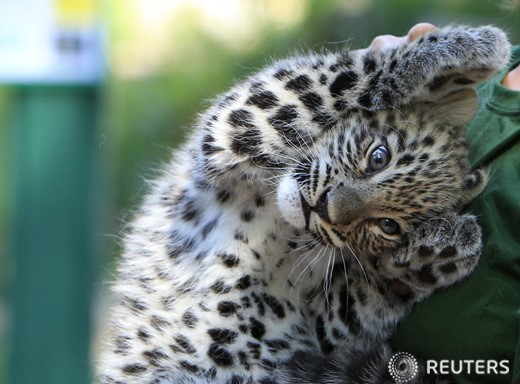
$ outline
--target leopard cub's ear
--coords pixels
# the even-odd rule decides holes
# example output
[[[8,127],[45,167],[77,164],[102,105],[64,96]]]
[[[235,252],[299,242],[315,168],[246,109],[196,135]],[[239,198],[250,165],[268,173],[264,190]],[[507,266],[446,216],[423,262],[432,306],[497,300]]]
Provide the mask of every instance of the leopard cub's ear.
[[[478,107],[478,96],[474,89],[463,89],[461,90],[455,91],[448,95],[440,101],[434,104],[430,111],[437,119],[441,119],[455,126],[465,126],[473,118],[477,111]]]
[[[466,177],[463,184],[463,203],[465,204],[471,202],[475,197],[481,193],[486,186],[488,179],[488,175],[486,171],[482,169],[478,169],[473,171],[468,175]]]

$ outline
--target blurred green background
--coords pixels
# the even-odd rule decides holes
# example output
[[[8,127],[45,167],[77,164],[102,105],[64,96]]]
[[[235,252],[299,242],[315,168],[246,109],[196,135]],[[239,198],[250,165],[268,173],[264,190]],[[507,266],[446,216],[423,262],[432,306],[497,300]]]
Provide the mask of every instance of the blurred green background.
[[[93,120],[94,139],[88,143],[96,174],[89,182],[95,201],[91,205],[94,217],[93,224],[88,230],[93,243],[91,254],[94,276],[91,285],[92,303],[91,307],[92,335],[99,331],[104,318],[108,283],[114,279],[113,272],[119,250],[118,237],[146,189],[146,180],[151,178],[196,121],[197,114],[209,105],[211,98],[227,89],[233,82],[262,67],[274,58],[282,58],[295,51],[325,47],[333,49],[348,45],[354,48],[365,47],[377,34],[403,35],[415,22],[428,21],[437,25],[458,24],[494,24],[506,29],[513,43],[520,43],[520,9],[510,7],[514,2],[488,0],[208,0],[108,0],[97,3],[101,20],[107,31],[106,57],[108,66],[105,80],[101,83],[97,115]],[[20,88],[13,84],[0,86],[0,383],[7,383],[9,332],[15,321],[12,316],[12,282],[16,265],[12,251],[15,191],[13,186],[18,170],[12,143],[17,134],[14,114]],[[95,353],[98,344],[93,341],[91,350]],[[50,215],[48,225],[54,225]],[[36,378],[33,383],[43,383]]]

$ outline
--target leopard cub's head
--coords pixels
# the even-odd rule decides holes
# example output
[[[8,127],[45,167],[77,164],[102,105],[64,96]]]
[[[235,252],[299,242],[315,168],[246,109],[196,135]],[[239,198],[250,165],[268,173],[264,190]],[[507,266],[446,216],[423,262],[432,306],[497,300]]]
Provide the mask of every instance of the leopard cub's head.
[[[486,174],[481,170],[472,171],[467,156],[467,144],[463,134],[463,126],[474,114],[476,107],[476,94],[471,90],[465,90],[451,95],[436,103],[418,102],[401,108],[377,111],[354,110],[312,146],[307,153],[290,172],[283,177],[277,188],[277,202],[282,215],[293,227],[308,229],[318,242],[364,254],[375,254],[394,249],[406,242],[407,235],[415,225],[431,217],[443,215],[457,211],[481,192],[486,183]]]
[[[467,144],[464,137],[464,127],[473,118],[478,106],[475,86],[506,66],[509,59],[510,46],[505,33],[493,27],[468,28],[462,27],[445,29],[426,35],[405,47],[377,53],[371,50],[355,51],[362,66],[357,67],[358,88],[343,96],[353,98],[338,104],[341,117],[337,124],[306,147],[294,154],[296,165],[282,177],[277,189],[277,200],[282,216],[294,227],[308,229],[319,242],[358,253],[376,255],[404,244],[415,226],[432,218],[457,212],[483,189],[486,183],[486,174],[480,170],[472,171],[469,163]]]
[[[436,84],[423,85],[420,97],[386,108],[374,109],[353,108],[346,112],[336,125],[318,139],[308,148],[298,151],[301,157],[291,171],[282,177],[277,189],[277,202],[282,215],[292,226],[309,230],[319,242],[336,247],[349,249],[354,252],[376,254],[397,248],[404,243],[413,226],[434,216],[440,216],[458,211],[484,188],[487,175],[481,170],[472,171],[468,159],[467,144],[463,133],[465,124],[474,116],[478,105],[476,93],[472,87],[460,87],[460,82],[443,80],[442,97]]]

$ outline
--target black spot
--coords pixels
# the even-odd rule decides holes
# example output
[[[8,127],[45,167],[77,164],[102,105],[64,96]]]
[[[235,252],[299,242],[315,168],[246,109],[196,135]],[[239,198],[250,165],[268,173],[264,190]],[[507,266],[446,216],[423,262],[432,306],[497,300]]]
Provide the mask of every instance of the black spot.
[[[167,320],[156,315],[153,315],[150,319],[150,325],[155,329],[160,332],[164,332],[164,329],[172,325],[167,321]]]
[[[255,215],[253,211],[248,210],[244,210],[246,211],[241,212],[240,219],[245,222],[251,222],[253,219]]]
[[[245,369],[248,370],[250,369],[250,366],[247,358],[247,354],[245,352],[241,351],[239,351],[238,354],[239,360],[241,365],[244,366]]]
[[[249,349],[249,352],[251,356],[255,359],[260,359],[261,355],[261,345],[255,342],[247,342],[247,344],[246,344]]]
[[[198,219],[200,215],[200,211],[195,207],[195,200],[189,198],[185,203],[182,210],[181,214],[181,218],[185,221],[190,221]]]
[[[115,348],[114,353],[119,354],[126,355],[129,349],[131,348],[130,343],[131,338],[130,337],[122,336],[115,336],[114,341],[116,346],[116,350]]]
[[[245,242],[243,243],[248,244],[249,240],[242,231],[238,230],[236,230],[234,237],[235,240]]]
[[[238,279],[238,280],[235,287],[240,290],[244,290],[249,288],[251,285],[251,277],[250,275],[246,275]]]
[[[351,331],[355,329],[357,317],[353,317],[355,316],[354,300],[351,294],[349,294],[348,285],[344,284],[341,288],[339,294],[339,298],[340,306],[338,309],[338,315],[345,325],[349,326],[349,329],[353,325]]]
[[[367,295],[364,289],[360,286],[357,290],[357,296],[359,301],[361,305],[366,305],[367,303]]]
[[[195,354],[196,350],[186,337],[182,336],[175,337],[174,340],[184,351],[185,353],[190,354]]]
[[[316,335],[320,344],[321,349],[324,354],[328,354],[332,352],[334,348],[333,344],[329,341],[327,337],[323,318],[319,315],[316,321]]]
[[[286,105],[278,109],[276,113],[268,118],[268,122],[276,129],[284,129],[289,125],[298,117],[297,108],[295,105]]]
[[[158,366],[159,364],[159,360],[163,360],[168,358],[168,356],[164,353],[158,349],[153,349],[155,350],[151,350],[143,352],[143,354],[151,365]]]
[[[390,62],[389,67],[389,72],[393,72],[395,68],[397,65],[397,59],[395,58]]]
[[[209,134],[204,136],[202,146],[202,150],[204,155],[209,156],[213,154],[221,151],[225,149],[214,144],[214,138],[210,135]]]
[[[291,124],[298,118],[297,107],[294,105],[287,105],[278,109],[276,113],[268,118],[269,124],[278,132],[281,137],[288,145],[300,147],[311,140],[308,133],[300,131],[294,126]]]
[[[252,93],[256,91],[263,90],[265,84],[261,81],[253,81],[250,85],[249,92]]]
[[[347,315],[345,320],[345,324],[349,327],[350,332],[351,332],[356,335],[360,333],[361,329],[361,324],[356,311],[354,307],[354,301],[353,297],[349,294],[349,300],[348,298],[349,304]]]
[[[217,309],[220,315],[226,317],[228,317],[236,313],[237,311],[240,307],[240,305],[234,302],[230,301],[223,301],[218,304]]]
[[[143,327],[140,327],[137,332],[137,335],[139,339],[143,341],[147,341],[150,337],[150,335],[148,331]]]
[[[234,342],[238,336],[238,333],[228,329],[218,328],[213,328],[208,330],[208,333],[214,342],[221,344],[229,344]]]
[[[242,155],[254,155],[257,151],[258,146],[262,143],[261,133],[256,127],[252,127],[244,131],[238,132],[233,135],[233,139],[231,145],[231,149],[235,154]]]
[[[312,121],[318,124],[322,129],[327,130],[333,127],[337,122],[337,121],[331,114],[322,112],[318,112],[313,116]]]
[[[285,317],[285,312],[284,307],[275,297],[270,295],[265,294],[264,293],[263,298],[264,301],[267,305],[275,314],[280,319]]]
[[[231,193],[227,190],[222,190],[217,193],[217,200],[219,203],[223,203],[227,202],[230,198],[231,197]]]
[[[307,90],[312,84],[312,80],[306,75],[301,75],[287,82],[285,88],[296,92],[301,93]]]
[[[211,380],[215,380],[217,373],[217,371],[215,367],[212,367],[208,369],[204,372],[204,377]]]
[[[233,357],[230,352],[225,349],[221,347],[216,343],[212,343],[208,351],[208,355],[218,366],[225,367],[231,367],[234,363]]]
[[[231,290],[231,286],[225,284],[224,281],[220,280],[217,280],[211,287],[211,288],[215,293],[219,294],[223,294],[227,293]]]
[[[328,79],[326,75],[325,74],[321,74],[319,80],[320,84],[325,85]]]
[[[343,100],[340,99],[340,100],[335,101],[333,106],[336,111],[340,112],[348,108],[349,105],[347,101]]]
[[[226,95],[220,100],[220,101],[218,105],[220,108],[224,108],[230,105],[231,105],[231,103],[237,99],[238,95],[235,93],[230,93]]]
[[[406,154],[402,156],[396,163],[397,166],[408,165],[410,165],[415,159],[415,157],[411,154]]]
[[[409,260],[405,261],[401,261],[397,260],[398,261],[394,261],[394,265],[399,268],[406,268],[410,267],[411,263],[411,261]]]
[[[381,96],[386,105],[388,105],[392,104],[392,97],[389,91],[387,90],[383,90]]]
[[[322,97],[318,95],[319,94],[313,92],[309,92],[299,97],[300,100],[304,105],[306,107],[310,110],[315,112],[320,110],[320,109],[323,105],[323,101]]]
[[[363,58],[363,67],[365,74],[368,74],[374,71],[376,67],[376,62],[372,56],[371,56],[368,55]]]
[[[186,361],[181,361],[179,362],[182,368],[188,371],[193,373],[197,373],[199,371],[199,367],[190,363]]]
[[[473,84],[474,82],[473,80],[463,77],[459,77],[455,79],[454,78],[454,83],[457,84],[462,85],[466,85]]]
[[[261,258],[261,256],[259,252],[255,250],[251,250],[252,253],[254,257],[258,260],[262,259]]]
[[[218,222],[218,218],[216,218],[205,224],[201,231],[202,240],[203,239],[205,239],[213,230],[216,226]]]
[[[147,370],[146,366],[136,363],[135,364],[131,364],[125,365],[122,369],[123,372],[128,374],[132,374],[133,375],[142,373],[146,371]]]
[[[329,90],[332,96],[334,97],[343,96],[343,91],[352,88],[356,83],[358,79],[358,75],[353,71],[346,71],[339,74],[330,86]]]
[[[183,323],[189,328],[195,328],[198,322],[198,319],[192,311],[189,310],[185,312],[182,318]]]
[[[233,126],[236,127],[253,128],[254,126],[253,122],[254,118],[253,114],[249,111],[244,109],[239,109],[237,110],[232,110],[228,118],[228,122]]]
[[[245,380],[244,378],[237,375],[233,375],[230,380],[229,383],[230,384],[242,384],[246,381]]]
[[[288,241],[288,245],[290,249],[295,249],[297,247],[297,243],[294,241]]]
[[[255,165],[255,166],[267,168],[279,168],[284,167],[287,165],[286,164],[279,161],[275,160],[267,154],[259,154],[261,155],[256,155],[250,158],[251,163]]]
[[[217,254],[218,257],[222,259],[225,265],[230,268],[236,267],[239,263],[240,261],[238,257],[236,255],[224,252]]]
[[[256,93],[250,96],[246,103],[250,105],[253,105],[263,110],[266,110],[274,107],[278,105],[278,99],[275,94],[269,91],[261,91],[263,92]]]
[[[259,207],[263,207],[265,204],[265,198],[263,196],[259,195],[256,198],[256,206]]]
[[[264,335],[266,331],[263,323],[252,317],[250,319],[250,323],[249,328],[251,332],[251,334],[255,339],[260,340]]]
[[[370,108],[372,105],[372,98],[370,92],[365,92],[358,98],[358,102],[360,105],[361,106],[365,108]]]
[[[293,72],[293,71],[287,69],[281,68],[274,74],[274,77],[279,80],[282,80],[290,76]]]
[[[128,308],[132,310],[133,312],[138,313],[142,312],[148,309],[148,308],[145,303],[137,299],[128,297],[124,297],[122,300],[123,304]]]
[[[262,368],[263,368],[268,371],[272,371],[276,369],[277,367],[277,365],[275,361],[270,360],[266,359],[262,359],[261,364]]]
[[[352,58],[349,52],[344,52],[338,59],[338,64],[345,68],[349,67],[354,63]]]
[[[435,142],[435,140],[434,138],[430,136],[426,136],[423,140],[423,145],[427,147],[428,147],[432,146]]]
[[[240,324],[238,327],[239,331],[244,334],[248,332],[249,328],[248,326],[244,324]],[[243,302],[243,306],[248,307],[246,303],[245,305]]]
[[[423,163],[429,159],[429,155],[428,153],[424,153],[419,157],[419,161],[422,163]]]
[[[252,291],[251,296],[252,298],[256,305],[257,305],[259,317],[260,315],[261,317],[265,315],[265,307],[263,301],[253,292]]]
[[[438,41],[438,40],[437,36],[433,35],[432,35],[428,37],[428,41],[432,43],[434,43]]]
[[[261,384],[277,384],[275,380],[271,378],[267,377],[264,377],[260,378],[258,383]]]
[[[443,75],[435,78],[428,84],[430,91],[434,91],[440,88],[446,84],[451,80],[452,76],[453,75]]]
[[[290,348],[290,344],[286,341],[282,339],[274,339],[270,340],[265,340],[264,343],[269,349],[271,353],[276,353],[282,350],[285,350]]]

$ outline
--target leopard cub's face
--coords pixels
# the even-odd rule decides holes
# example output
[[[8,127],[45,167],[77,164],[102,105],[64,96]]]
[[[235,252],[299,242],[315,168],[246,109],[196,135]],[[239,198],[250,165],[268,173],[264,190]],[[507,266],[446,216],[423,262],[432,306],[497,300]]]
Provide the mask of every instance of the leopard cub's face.
[[[441,215],[455,211],[481,191],[485,184],[484,174],[480,171],[470,173],[465,142],[460,127],[447,126],[433,117],[410,108],[409,112],[379,112],[375,115],[357,112],[351,115],[313,143],[297,161],[296,165],[281,180],[277,189],[277,202],[282,215],[293,227],[310,230],[316,240],[325,244],[358,252],[375,254],[396,248],[405,242],[412,227],[434,215]]]

